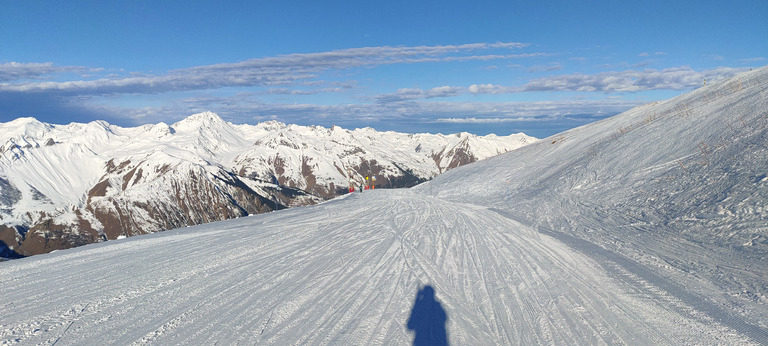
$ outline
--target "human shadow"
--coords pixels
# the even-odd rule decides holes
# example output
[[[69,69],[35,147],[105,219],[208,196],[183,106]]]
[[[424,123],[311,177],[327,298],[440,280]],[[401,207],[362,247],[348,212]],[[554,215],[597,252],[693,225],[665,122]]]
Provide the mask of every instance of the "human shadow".
[[[407,323],[407,328],[415,333],[413,344],[414,346],[435,345],[448,345],[448,338],[446,328],[446,322],[448,318],[446,312],[441,305],[435,298],[435,292],[432,286],[427,285],[420,289],[417,293],[411,313]]]

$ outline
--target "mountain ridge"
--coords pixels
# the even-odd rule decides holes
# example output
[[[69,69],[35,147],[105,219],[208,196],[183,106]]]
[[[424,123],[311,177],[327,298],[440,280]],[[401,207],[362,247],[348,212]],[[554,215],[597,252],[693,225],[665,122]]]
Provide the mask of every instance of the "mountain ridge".
[[[370,128],[351,130],[333,127],[291,125],[274,121],[252,125],[235,125],[210,112],[201,112],[170,125],[163,123],[124,128],[101,121],[55,125],[40,122],[33,118],[22,118],[0,125],[0,189],[8,191],[10,196],[0,201],[0,237],[11,250],[27,255],[78,245],[236,217],[294,206],[313,204],[348,191],[350,182],[357,190],[375,175],[377,187],[406,187],[430,179],[446,170],[520,147],[536,140],[523,134],[497,136],[409,134],[376,131]]]

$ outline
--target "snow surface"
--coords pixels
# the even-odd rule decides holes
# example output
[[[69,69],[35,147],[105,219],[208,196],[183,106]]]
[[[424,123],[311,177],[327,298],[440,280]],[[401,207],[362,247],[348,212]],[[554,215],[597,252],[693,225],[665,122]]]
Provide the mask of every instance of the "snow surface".
[[[408,190],[371,190],[315,205],[96,244],[0,263],[0,339],[3,343],[42,344],[410,344],[415,338],[447,341],[456,345],[501,344],[768,344],[768,285],[766,228],[768,68],[763,68],[664,102],[644,106],[607,120],[569,131],[501,156],[451,170],[432,181]]]
[[[751,341],[740,331],[692,307],[674,294],[610,261],[599,261],[581,252],[580,244],[572,247],[483,206],[444,201],[403,190],[375,190],[311,207],[299,208],[87,246],[3,263],[0,269],[0,285],[4,288],[0,302],[3,313],[0,336],[6,343],[119,344],[237,343],[316,344],[409,344],[414,336],[406,327],[418,290],[425,285],[432,286],[447,317],[446,330],[450,344],[617,343],[642,344],[743,344]]]

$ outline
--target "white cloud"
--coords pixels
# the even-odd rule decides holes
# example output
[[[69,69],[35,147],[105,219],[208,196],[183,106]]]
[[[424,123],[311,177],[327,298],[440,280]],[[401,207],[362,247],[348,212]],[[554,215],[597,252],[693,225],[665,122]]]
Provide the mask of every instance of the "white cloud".
[[[606,92],[636,92],[648,90],[683,90],[701,86],[704,80],[715,81],[728,78],[739,72],[747,70],[743,68],[722,68],[700,71],[696,71],[688,67],[677,67],[661,70],[650,69],[640,70],[612,71],[593,74],[573,74],[553,76],[535,79],[522,86],[508,86],[493,84],[473,84],[466,88],[453,86],[446,86],[425,90],[414,88],[399,89],[396,93],[375,96],[379,102],[398,102],[432,98],[457,96],[467,92],[475,95],[484,94],[499,95],[526,92],[555,91]]]
[[[441,86],[426,90],[415,88],[405,88],[397,90],[397,92],[390,94],[377,95],[375,98],[378,102],[384,103],[391,102],[399,102],[411,100],[450,97],[460,95],[464,93],[466,89],[462,87],[450,86]]]
[[[350,86],[335,86],[333,87],[328,87],[309,89],[285,88],[269,88],[262,94],[281,95],[313,95],[323,93],[337,93],[346,91],[350,89]]]
[[[664,52],[659,51],[652,53],[653,54],[647,52],[643,52],[637,55],[640,57],[648,57],[652,55],[665,55],[668,53]]]
[[[406,100],[402,102],[322,105],[307,103],[264,103],[248,94],[238,96],[222,97],[189,98],[168,107],[161,107],[153,110],[143,109],[142,113],[151,113],[167,122],[173,122],[186,115],[205,110],[215,111],[230,121],[238,123],[246,123],[266,117],[274,118],[288,123],[323,124],[327,119],[338,123],[385,122],[400,119],[423,119],[431,121],[451,122],[500,122],[493,119],[508,119],[503,121],[541,120],[562,118],[570,115],[587,114],[615,114],[641,104],[642,102],[616,99],[594,100],[577,100],[518,102],[477,102]],[[126,116],[131,115],[134,110],[115,110],[125,112]]]
[[[559,70],[563,69],[563,66],[559,63],[555,62],[547,64],[534,66],[529,69],[530,72],[546,72]]]
[[[472,123],[477,124],[500,123],[506,123],[526,121],[541,121],[541,118],[531,117],[517,117],[497,118],[499,117],[490,118],[464,117],[466,118],[439,118],[435,119],[435,122],[450,123]]]
[[[5,83],[0,84],[0,91],[13,92],[51,92],[66,95],[102,95],[126,93],[147,94],[174,91],[214,89],[225,87],[272,86],[285,86],[316,79],[322,73],[329,70],[345,70],[356,67],[369,67],[388,64],[405,64],[427,62],[489,60],[531,56],[527,54],[520,55],[494,54],[481,55],[468,53],[481,50],[498,49],[518,49],[528,45],[523,43],[508,42],[510,43],[479,43],[459,45],[396,47],[390,46],[355,48],[316,53],[294,54],[248,60],[236,63],[224,63],[169,71],[166,75],[145,76],[146,75],[57,82],[24,82],[11,84]],[[52,64],[17,66],[12,63],[0,65],[0,81],[10,81],[41,76],[56,71]]]
[[[512,93],[520,91],[519,88],[497,85],[491,84],[473,84],[469,86],[468,91],[473,94],[501,94]]]
[[[702,86],[703,80],[714,81],[728,78],[739,72],[745,71],[745,68],[722,68],[700,71],[696,71],[688,67],[679,67],[660,70],[651,69],[639,70],[612,71],[594,74],[572,74],[547,77],[532,80],[524,86],[508,86],[493,84],[473,84],[466,88],[449,86],[439,87],[427,90],[409,88],[399,90],[395,93],[376,96],[380,102],[396,102],[439,97],[447,97],[460,95],[466,92],[473,94],[490,94],[494,95],[527,92],[552,91],[611,92],[635,92],[649,90],[682,90]]]
[[[574,91],[625,92],[632,92],[663,89],[670,90],[682,90],[701,86],[704,79],[713,81],[725,79],[745,69],[722,68],[700,71],[696,71],[688,67],[677,67],[660,70],[651,69],[639,70],[613,71],[594,74],[574,74],[554,76],[537,79],[531,81],[523,87],[523,91]]]
[[[766,59],[763,57],[753,57],[755,58],[750,58],[740,59],[741,62],[746,63],[754,63],[763,61]]]
[[[50,62],[42,63],[26,63],[11,62],[7,63],[0,63],[0,82],[7,82],[31,79],[39,79],[47,75],[64,72],[83,72],[88,70],[82,67],[72,66],[57,66]]]
[[[460,94],[464,93],[465,89],[461,87],[449,86],[443,86],[437,87],[431,89],[426,93],[428,98],[447,97],[456,96]]]

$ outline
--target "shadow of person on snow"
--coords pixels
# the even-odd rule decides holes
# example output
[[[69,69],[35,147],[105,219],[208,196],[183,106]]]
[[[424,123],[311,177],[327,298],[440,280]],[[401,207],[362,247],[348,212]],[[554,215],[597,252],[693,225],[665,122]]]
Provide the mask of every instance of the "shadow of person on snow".
[[[407,323],[407,328],[415,333],[413,344],[414,346],[435,345],[448,345],[448,340],[446,328],[447,314],[439,302],[435,300],[435,292],[432,286],[428,285],[420,289],[417,294],[410,316]]]

